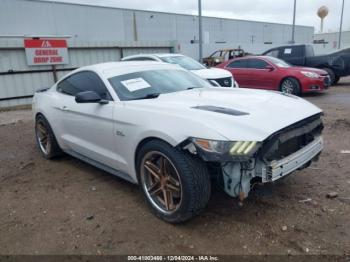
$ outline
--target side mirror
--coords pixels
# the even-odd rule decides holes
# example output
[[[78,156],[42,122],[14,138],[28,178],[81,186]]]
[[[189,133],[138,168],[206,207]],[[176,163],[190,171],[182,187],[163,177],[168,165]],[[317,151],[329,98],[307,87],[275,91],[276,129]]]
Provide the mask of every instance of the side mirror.
[[[268,65],[264,68],[267,69],[269,71],[273,71],[274,69],[274,67],[270,65]]]
[[[103,100],[99,94],[93,91],[82,91],[84,92],[79,92],[75,97],[75,101],[78,103],[94,103],[107,104],[108,102],[108,100]]]

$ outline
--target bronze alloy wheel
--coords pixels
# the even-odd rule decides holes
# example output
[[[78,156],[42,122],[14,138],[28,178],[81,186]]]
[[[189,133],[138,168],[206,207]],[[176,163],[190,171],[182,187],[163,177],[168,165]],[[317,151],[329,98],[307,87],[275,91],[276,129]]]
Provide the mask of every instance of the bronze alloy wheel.
[[[45,155],[47,155],[49,154],[51,145],[50,140],[49,132],[43,122],[39,120],[39,121],[36,122],[36,134],[38,143],[40,148]]]
[[[181,206],[182,198],[182,187],[179,174],[172,161],[167,156],[160,152],[156,151],[149,151],[143,158],[141,164],[141,183],[147,197],[153,206],[161,212],[167,214],[172,214]]]

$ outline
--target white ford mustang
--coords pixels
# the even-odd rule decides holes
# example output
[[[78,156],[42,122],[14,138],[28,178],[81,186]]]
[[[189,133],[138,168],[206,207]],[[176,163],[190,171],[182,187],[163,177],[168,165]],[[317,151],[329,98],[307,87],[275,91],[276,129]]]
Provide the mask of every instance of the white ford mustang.
[[[159,217],[169,222],[175,223],[188,220],[206,206],[210,196],[212,177],[217,178],[229,195],[243,199],[247,197],[252,185],[257,182],[271,182],[309,165],[311,161],[317,158],[323,148],[321,110],[303,99],[293,96],[271,91],[213,87],[206,81],[176,65],[154,62],[114,62],[83,67],[72,72],[50,88],[41,90],[34,95],[33,104],[36,138],[40,150],[45,158],[52,158],[65,152],[134,183],[139,184],[152,211]]]

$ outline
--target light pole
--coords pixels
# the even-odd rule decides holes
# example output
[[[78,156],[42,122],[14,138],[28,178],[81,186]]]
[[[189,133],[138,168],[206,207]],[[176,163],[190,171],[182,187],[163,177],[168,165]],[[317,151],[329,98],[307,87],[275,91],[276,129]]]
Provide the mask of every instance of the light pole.
[[[293,45],[295,42],[295,36],[294,38],[295,34],[295,26],[296,10],[296,0],[294,0],[294,5],[293,14],[293,18],[292,33],[292,37],[291,41]]]
[[[341,41],[342,27],[343,19],[344,5],[344,1],[346,0],[343,0],[342,3],[341,17],[339,31],[338,47],[339,50],[341,47]]]
[[[203,53],[202,44],[202,11],[201,0],[198,0],[198,15],[199,31],[199,61],[202,62]]]

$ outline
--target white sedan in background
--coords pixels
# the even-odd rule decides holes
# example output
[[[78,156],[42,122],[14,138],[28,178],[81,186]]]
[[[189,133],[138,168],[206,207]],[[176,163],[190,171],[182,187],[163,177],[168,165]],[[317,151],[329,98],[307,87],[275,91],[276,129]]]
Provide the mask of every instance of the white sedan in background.
[[[231,73],[226,70],[218,68],[208,68],[191,58],[180,54],[162,53],[157,54],[141,54],[128,56],[123,58],[122,61],[155,61],[168,63],[172,64],[176,64],[188,70],[202,78],[207,80],[215,86],[230,87],[239,87],[238,83],[235,81],[234,77]]]
[[[290,95],[270,91],[215,87],[199,77],[176,65],[156,62],[114,62],[83,67],[72,72],[60,80],[50,88],[36,92],[33,99],[36,139],[39,149],[45,158],[53,158],[65,152],[133,183],[139,184],[152,211],[159,217],[167,222],[176,223],[190,219],[206,206],[211,194],[211,177],[216,177],[230,196],[245,199],[254,183],[274,181],[295,171],[306,167],[318,156],[323,148],[321,110],[303,99]]]

